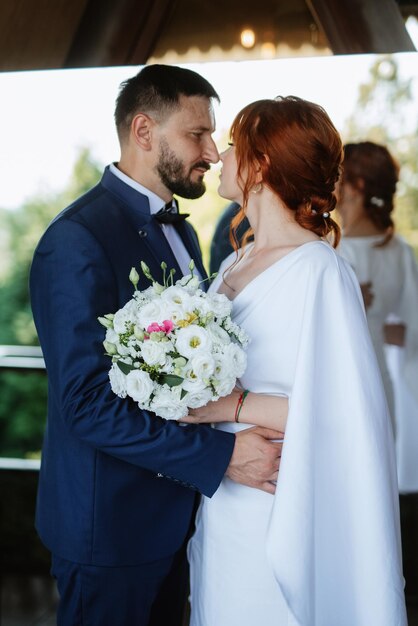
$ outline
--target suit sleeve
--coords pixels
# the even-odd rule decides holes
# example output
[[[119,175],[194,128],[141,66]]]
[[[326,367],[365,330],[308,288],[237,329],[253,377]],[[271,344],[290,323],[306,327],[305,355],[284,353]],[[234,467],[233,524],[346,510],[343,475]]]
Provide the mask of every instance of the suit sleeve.
[[[31,269],[30,286],[33,314],[48,371],[50,402],[55,408],[53,419],[61,420],[62,428],[92,447],[117,458],[181,482],[209,496],[214,493],[226,470],[234,447],[234,437],[206,426],[183,426],[171,421],[166,421],[139,409],[135,403],[128,399],[122,400],[112,393],[108,379],[109,359],[104,354],[103,346],[104,332],[97,320],[98,316],[115,310],[120,306],[115,297],[117,290],[116,276],[104,251],[90,231],[81,224],[70,219],[58,219],[48,228],[35,253]]]

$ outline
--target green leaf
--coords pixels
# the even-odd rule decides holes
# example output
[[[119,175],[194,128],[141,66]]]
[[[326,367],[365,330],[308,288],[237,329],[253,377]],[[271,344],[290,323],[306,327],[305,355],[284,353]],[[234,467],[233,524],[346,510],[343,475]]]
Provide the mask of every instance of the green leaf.
[[[136,369],[134,366],[121,361],[117,361],[117,364],[122,373],[126,375],[130,373],[132,370]]]
[[[171,387],[174,387],[179,385],[185,380],[181,377],[173,374],[167,374],[165,375],[161,375],[160,380],[161,384],[166,384]]]
[[[181,400],[186,396],[188,392],[186,390],[182,389],[180,398]]]

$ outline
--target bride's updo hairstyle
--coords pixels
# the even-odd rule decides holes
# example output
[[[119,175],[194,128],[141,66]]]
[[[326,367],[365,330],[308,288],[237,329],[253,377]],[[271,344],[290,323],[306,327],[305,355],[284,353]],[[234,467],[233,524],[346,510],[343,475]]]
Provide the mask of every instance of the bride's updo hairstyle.
[[[394,208],[394,199],[400,170],[399,166],[386,147],[369,141],[355,143],[349,143],[344,146],[344,157],[341,183],[348,183],[363,194],[363,207],[366,214],[376,227],[384,233],[384,238],[377,246],[385,245],[393,236],[395,227],[391,214]]]
[[[329,216],[336,204],[334,189],[339,176],[342,157],[342,144],[339,134],[324,109],[318,105],[293,96],[257,101],[246,106],[236,117],[231,128],[231,138],[234,145],[238,168],[238,174],[243,190],[243,206],[231,223],[231,242],[237,249],[236,229],[244,218],[250,193],[260,188],[256,183],[257,172],[261,172],[263,184],[272,190],[295,215],[298,224],[322,237],[332,234],[334,248],[338,245],[340,234],[339,225]],[[244,245],[252,231],[248,231],[243,238]]]

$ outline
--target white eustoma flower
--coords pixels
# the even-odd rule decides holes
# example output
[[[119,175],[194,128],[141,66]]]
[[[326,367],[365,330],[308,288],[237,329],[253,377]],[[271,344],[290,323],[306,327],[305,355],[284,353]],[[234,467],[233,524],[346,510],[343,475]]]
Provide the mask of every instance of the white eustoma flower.
[[[210,401],[211,401],[213,397],[213,393],[210,388],[206,388],[201,391],[189,392],[185,398],[188,407],[193,409],[194,408],[198,408],[206,405]]]
[[[118,354],[121,356],[126,357],[131,356],[131,350],[129,347],[124,345],[119,342],[116,345]]]
[[[208,353],[199,353],[192,357],[192,358],[189,362],[190,367],[196,377],[200,379],[209,379],[213,373],[215,369],[215,359]]]
[[[119,336],[117,332],[113,329],[108,329],[106,332],[105,340],[116,345],[119,343]]]
[[[215,292],[210,294],[208,298],[210,302],[210,305],[215,317],[223,318],[231,314],[232,307],[232,303],[225,294],[217,293]]]
[[[143,359],[147,364],[152,366],[159,365],[163,366],[166,362],[166,351],[164,347],[164,342],[160,342],[151,340],[146,340],[141,345],[141,355]]]
[[[139,292],[135,292],[134,297],[139,300],[137,301],[143,302],[141,303],[149,302],[155,298],[155,291],[153,285],[151,285],[143,291]]]
[[[198,290],[200,282],[198,277],[195,275],[193,276],[189,274],[181,278],[178,282],[181,286],[187,289],[188,293],[191,294],[195,293],[197,289]]]
[[[217,394],[220,396],[226,396],[230,394],[233,390],[235,386],[236,382],[236,377],[223,377],[225,378],[214,380],[213,384]]]
[[[224,349],[224,355],[228,360],[231,364],[231,369],[234,376],[239,378],[244,372],[246,368],[247,362],[247,355],[241,347],[236,344],[231,342]]]
[[[154,389],[154,384],[148,373],[141,370],[132,370],[126,377],[126,381],[127,393],[132,399],[140,404],[146,403],[149,399]]]
[[[138,324],[145,329],[152,323],[162,323],[165,319],[169,319],[169,309],[165,301],[159,297],[143,305],[138,312],[137,315]]]
[[[175,285],[167,288],[161,295],[161,299],[168,304],[170,310],[180,310],[186,312],[190,310],[190,294],[183,288]]]
[[[207,383],[201,378],[197,377],[192,368],[189,361],[183,372],[184,379],[182,385],[185,391],[192,392],[196,393],[201,391],[207,387]]]
[[[155,283],[143,291],[135,291],[132,299],[114,315],[109,314],[99,320],[107,329],[104,345],[110,355],[120,355],[125,363],[135,367],[128,375],[124,375],[116,364],[112,365],[109,374],[112,390],[121,397],[128,395],[143,409],[152,410],[164,419],[178,419],[187,414],[187,407],[196,408],[231,392],[246,366],[246,355],[240,346],[249,340],[244,330],[230,319],[232,304],[224,294],[206,293],[200,288],[198,276],[187,275],[170,287]],[[148,366],[163,376],[161,380],[173,381],[163,375],[171,374],[180,377],[182,384],[172,387],[164,383],[153,382],[149,373],[140,368]],[[103,322],[105,318],[109,324]]]
[[[184,356],[187,358],[191,358],[199,353],[210,353],[212,348],[212,341],[208,332],[203,328],[193,324],[183,328],[182,328],[177,331],[176,344],[176,348],[180,355]]]
[[[180,399],[181,390],[180,387],[175,387],[171,388],[167,385],[164,385],[157,389],[150,406],[151,410],[164,419],[172,419],[177,420],[187,415],[188,411],[186,404]]]
[[[112,391],[119,397],[124,398],[127,396],[127,391],[126,378],[116,363],[113,363],[109,372],[109,378]]]
[[[126,305],[116,312],[113,319],[113,326],[115,331],[120,334],[123,334],[127,332],[127,327],[128,327],[136,322],[137,311],[138,311],[136,302],[134,300],[130,300]]]
[[[229,344],[231,340],[227,332],[217,324],[215,322],[211,322],[207,325],[206,329],[210,336],[214,344],[222,346]]]
[[[234,376],[233,365],[233,361],[222,351],[216,355],[215,362],[216,360],[215,370],[213,376],[213,378],[219,381],[223,379],[228,379]]]

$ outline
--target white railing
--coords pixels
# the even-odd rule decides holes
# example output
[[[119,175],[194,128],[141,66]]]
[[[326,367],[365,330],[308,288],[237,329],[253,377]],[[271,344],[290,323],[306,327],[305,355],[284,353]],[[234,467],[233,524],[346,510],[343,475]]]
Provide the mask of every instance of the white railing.
[[[0,345],[0,368],[13,369],[34,369],[41,370],[45,369],[45,364],[40,347],[29,346]]]

